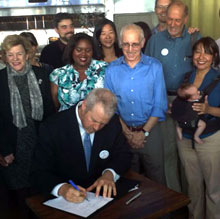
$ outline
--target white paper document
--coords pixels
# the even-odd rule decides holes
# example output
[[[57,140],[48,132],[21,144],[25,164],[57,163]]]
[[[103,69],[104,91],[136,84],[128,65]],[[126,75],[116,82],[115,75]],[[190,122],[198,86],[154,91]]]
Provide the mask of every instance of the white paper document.
[[[88,202],[86,199],[81,203],[74,203],[66,201],[63,197],[59,197],[51,200],[49,200],[43,203],[44,204],[51,207],[65,211],[70,213],[75,214],[82,217],[87,217],[114,199],[112,198],[103,198],[102,196],[96,197],[95,198],[95,193],[87,192],[87,196]]]

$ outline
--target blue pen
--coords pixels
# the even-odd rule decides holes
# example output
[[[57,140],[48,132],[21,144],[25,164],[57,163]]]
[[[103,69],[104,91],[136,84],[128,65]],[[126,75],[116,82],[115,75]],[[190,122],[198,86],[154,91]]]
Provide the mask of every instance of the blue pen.
[[[80,190],[75,183],[71,180],[67,181],[77,190],[80,191]],[[89,201],[87,197],[85,198],[88,202]]]
[[[80,191],[80,190],[72,180],[69,180],[69,182],[76,190]]]

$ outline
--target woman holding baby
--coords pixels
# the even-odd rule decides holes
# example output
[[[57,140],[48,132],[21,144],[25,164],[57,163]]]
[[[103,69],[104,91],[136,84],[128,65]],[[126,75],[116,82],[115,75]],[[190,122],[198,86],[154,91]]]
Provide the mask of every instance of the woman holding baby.
[[[205,97],[204,103],[194,103],[192,107],[200,115],[204,115],[206,118],[206,128],[200,136],[203,142],[202,144],[195,143],[195,148],[192,148],[192,135],[188,134],[186,130],[183,130],[183,139],[178,142],[178,149],[181,161],[183,164],[185,170],[185,174],[188,182],[188,194],[191,200],[189,207],[189,217],[196,219],[220,218],[220,179],[219,175],[220,163],[220,98],[220,81],[212,90],[209,95]],[[216,69],[212,68],[218,66],[219,62],[219,53],[218,46],[212,38],[208,37],[204,37],[196,42],[193,47],[193,63],[195,67],[189,79],[189,82],[196,86],[200,91],[202,90],[216,79],[220,73]]]

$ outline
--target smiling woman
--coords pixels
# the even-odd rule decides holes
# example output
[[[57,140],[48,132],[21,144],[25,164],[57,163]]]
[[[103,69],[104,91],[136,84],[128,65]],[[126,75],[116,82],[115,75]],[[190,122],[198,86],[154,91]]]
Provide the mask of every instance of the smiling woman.
[[[70,39],[65,50],[64,55],[64,60],[68,64],[60,68],[54,70],[50,75],[51,87],[51,91],[54,103],[59,111],[67,109],[81,100],[85,98],[88,93],[95,88],[99,88],[104,87],[104,80],[105,70],[107,63],[103,61],[99,61],[92,59],[94,47],[92,38],[88,35],[84,33],[77,33]]]
[[[120,48],[119,48],[117,35],[116,28],[115,24],[111,21],[107,19],[103,19],[101,22],[96,25],[93,36],[94,46],[95,44],[95,50],[94,57],[99,60],[103,60],[109,63],[113,61],[122,55],[122,52]]]
[[[16,35],[11,35],[10,37],[6,37],[3,43],[2,42],[3,55],[2,57],[5,62],[8,63],[11,68],[18,72],[22,72],[24,70],[26,63],[26,62],[28,59],[28,51],[31,50],[31,44],[28,42],[22,39]]]
[[[25,67],[26,61],[28,58],[28,56],[23,46],[22,45],[18,45],[13,47],[6,52],[6,58],[7,62],[14,70],[18,72],[22,72],[23,71]]]
[[[49,80],[47,75],[43,68],[31,66],[28,61],[28,55],[31,47],[28,41],[18,35],[8,35],[4,40],[1,46],[3,52],[2,57],[6,64],[6,67],[0,71],[0,93],[5,95],[0,95],[0,167],[1,165],[0,172],[4,179],[8,189],[11,191],[9,197],[11,201],[14,201],[22,215],[17,215],[17,218],[27,218],[27,208],[25,204],[25,198],[31,194],[31,190],[29,180],[29,175],[30,171],[32,154],[34,150],[37,140],[38,127],[41,121],[50,114],[54,112],[52,101],[49,90]]]
[[[213,68],[219,66],[219,52],[218,47],[213,38],[205,37],[196,42],[193,47],[193,63],[195,67],[190,75],[189,82],[193,84],[201,91],[207,92],[204,103],[194,103],[192,107],[199,115],[203,114],[203,119],[205,119],[206,124],[206,128],[199,137],[201,138],[203,142],[195,142],[195,148],[192,148],[192,143],[193,133],[189,131],[190,127],[183,128],[183,139],[177,142],[181,161],[183,165],[187,181],[189,197],[191,201],[188,206],[190,215],[194,218],[220,218],[220,180],[219,176],[220,162],[220,151],[219,147],[220,135],[220,97],[220,84],[218,80],[220,74],[217,70]],[[210,89],[210,87],[214,80],[217,82],[214,88]]]

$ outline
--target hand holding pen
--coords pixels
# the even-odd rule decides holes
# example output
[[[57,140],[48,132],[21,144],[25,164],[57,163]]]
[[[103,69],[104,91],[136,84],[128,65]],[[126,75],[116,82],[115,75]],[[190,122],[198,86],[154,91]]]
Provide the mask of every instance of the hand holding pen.
[[[78,186],[71,180],[69,180],[69,183],[78,191],[80,191],[80,188],[84,190],[84,188]],[[84,198],[88,201],[87,197]]]
[[[86,189],[84,189],[84,188],[80,186],[76,186],[73,182],[72,183],[68,182],[71,184],[63,184],[60,188],[58,192],[59,195],[63,196],[66,200],[70,202],[79,203],[84,201],[86,197]],[[74,186],[72,185],[74,184]]]

